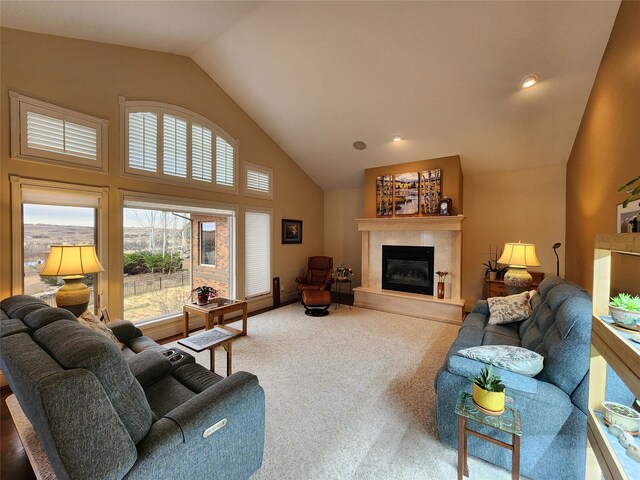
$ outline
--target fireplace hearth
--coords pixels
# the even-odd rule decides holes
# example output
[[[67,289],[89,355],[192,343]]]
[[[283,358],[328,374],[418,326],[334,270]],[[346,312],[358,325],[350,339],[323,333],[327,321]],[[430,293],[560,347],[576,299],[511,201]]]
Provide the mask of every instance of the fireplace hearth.
[[[434,247],[416,246],[382,245],[382,289],[429,295],[433,295],[434,279]]]

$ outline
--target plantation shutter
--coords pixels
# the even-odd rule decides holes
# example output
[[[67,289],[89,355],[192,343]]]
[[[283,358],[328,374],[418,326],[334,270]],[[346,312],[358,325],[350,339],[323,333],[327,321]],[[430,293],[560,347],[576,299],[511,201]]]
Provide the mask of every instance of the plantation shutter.
[[[187,122],[177,117],[165,114],[163,117],[163,173],[169,175],[186,178],[187,174]]]
[[[35,149],[97,161],[97,139],[98,133],[96,128],[82,125],[65,120],[64,116],[53,112],[49,115],[30,110],[26,111],[26,142],[28,148]]]
[[[246,211],[245,216],[245,297],[247,298],[270,293],[270,283],[271,279],[270,264],[271,254],[270,250],[271,228],[271,214],[267,212]]]
[[[246,179],[247,185],[247,189],[263,193],[270,193],[270,177],[268,173],[260,171],[253,169],[247,169],[247,175]]]
[[[234,186],[234,151],[232,146],[219,136],[216,136],[216,183],[220,185],[230,186]]]
[[[212,131],[193,123],[192,128],[192,170],[191,175],[193,179],[211,182],[212,178]]]
[[[128,167],[151,172],[157,172],[157,115],[152,112],[130,112],[128,118],[129,131],[128,152]]]

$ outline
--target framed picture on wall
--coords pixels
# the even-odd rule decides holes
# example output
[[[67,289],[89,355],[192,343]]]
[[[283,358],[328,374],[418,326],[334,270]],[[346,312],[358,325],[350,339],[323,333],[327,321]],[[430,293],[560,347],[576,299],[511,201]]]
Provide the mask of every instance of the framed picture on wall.
[[[617,233],[627,233],[638,232],[638,224],[640,221],[640,201],[634,200],[636,201],[631,202],[624,208],[622,203],[617,205],[616,228]]]
[[[394,177],[394,209],[395,215],[415,215],[419,213],[419,172],[409,172],[411,173],[397,174]]]
[[[282,244],[302,244],[302,228],[303,222],[299,220],[282,219]]]
[[[380,217],[393,216],[393,175],[386,175],[376,177],[376,216]]]
[[[439,203],[441,196],[441,169],[422,170],[420,177],[421,213],[424,215],[439,215]]]

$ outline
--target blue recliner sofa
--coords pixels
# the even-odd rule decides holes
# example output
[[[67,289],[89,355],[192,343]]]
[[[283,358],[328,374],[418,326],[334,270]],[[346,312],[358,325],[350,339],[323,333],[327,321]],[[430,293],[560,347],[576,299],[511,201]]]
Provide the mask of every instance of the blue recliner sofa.
[[[523,434],[521,441],[521,474],[534,479],[585,479],[586,423],[592,304],[588,293],[578,286],[557,277],[548,277],[539,285],[538,292],[532,299],[533,312],[530,318],[521,322],[502,325],[488,325],[489,311],[487,301],[481,300],[466,318],[436,377],[437,404],[436,413],[440,439],[446,444],[457,447],[457,417],[454,411],[456,399],[461,390],[470,390],[471,385],[468,377],[477,374],[485,365],[480,362],[457,355],[458,350],[481,345],[516,345],[536,352],[544,356],[544,369],[532,379],[494,366],[494,372],[500,375],[506,387],[506,395],[512,397],[521,414]],[[470,435],[468,442],[469,454],[505,468],[511,467],[511,452]],[[474,423],[471,427],[506,442],[511,443],[511,436]]]
[[[43,447],[56,478],[85,480],[198,478],[236,480],[246,480],[262,466],[265,430],[265,396],[256,376],[246,372],[237,372],[225,379],[201,366],[189,353],[157,344],[128,321],[111,322],[110,328],[122,345],[118,345],[110,337],[81,324],[69,311],[50,307],[34,297],[18,295],[0,301],[0,366]]]

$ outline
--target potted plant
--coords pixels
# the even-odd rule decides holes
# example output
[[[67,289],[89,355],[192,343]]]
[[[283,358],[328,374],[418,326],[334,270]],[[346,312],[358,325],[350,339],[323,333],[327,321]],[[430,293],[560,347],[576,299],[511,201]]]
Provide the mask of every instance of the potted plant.
[[[621,326],[626,328],[633,329],[640,328],[640,297],[631,295],[626,293],[621,293],[611,298],[609,305],[609,309],[611,316],[616,323]]]
[[[347,280],[349,275],[353,274],[353,270],[350,268],[341,266],[337,267],[336,267],[335,271],[337,278],[338,281],[342,281]]]
[[[632,201],[636,199],[640,198],[640,176],[639,176],[627,182],[624,186],[619,187],[618,192],[624,192],[630,195],[625,199],[623,203],[623,207],[625,207]]]
[[[505,387],[499,376],[493,374],[491,364],[486,368],[482,369],[479,374],[469,378],[473,383],[473,399],[477,406],[478,406],[488,413],[498,415],[504,412],[505,395],[504,391]]]
[[[491,280],[496,280],[496,278],[501,277],[507,269],[509,267],[503,267],[496,261],[499,257],[498,246],[496,246],[495,252],[492,252],[490,245],[489,247],[489,260],[482,264],[485,269],[485,277],[487,277]]]
[[[208,303],[211,296],[217,295],[218,291],[212,287],[206,286],[200,286],[193,290],[197,295],[197,301],[198,305],[204,305]]]

